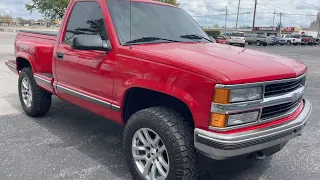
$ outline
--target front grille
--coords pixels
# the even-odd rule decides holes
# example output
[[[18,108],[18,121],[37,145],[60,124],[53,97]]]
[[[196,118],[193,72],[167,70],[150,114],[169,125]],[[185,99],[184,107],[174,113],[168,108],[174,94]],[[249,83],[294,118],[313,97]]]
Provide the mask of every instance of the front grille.
[[[266,120],[268,119],[277,117],[285,114],[292,111],[297,108],[300,104],[302,99],[300,99],[294,102],[291,102],[278,105],[267,107],[266,107],[262,109],[261,120]]]
[[[270,84],[265,86],[265,90],[264,97],[269,97],[278,95],[290,92],[295,90],[304,85],[305,81],[305,77],[300,79],[288,82],[282,83]]]

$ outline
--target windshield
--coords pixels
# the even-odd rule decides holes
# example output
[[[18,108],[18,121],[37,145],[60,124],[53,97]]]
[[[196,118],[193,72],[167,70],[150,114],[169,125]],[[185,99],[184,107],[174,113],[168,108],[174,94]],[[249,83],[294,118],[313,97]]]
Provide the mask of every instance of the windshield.
[[[208,40],[202,39],[198,37],[185,35],[194,35],[201,36],[205,38],[210,39],[207,35],[199,26],[184,10],[174,7],[168,6],[149,3],[139,2],[132,2],[131,19],[131,34],[132,32],[131,42],[133,40],[140,39],[145,37],[162,38],[157,41],[152,41],[152,43],[167,40],[173,40],[165,42],[169,42],[179,41],[184,42],[190,42],[199,41],[208,42]],[[130,42],[130,1],[122,0],[107,0],[108,6],[120,43],[123,45]],[[141,44],[145,42],[141,42]]]
[[[244,37],[244,33],[232,33],[231,36],[238,37]]]

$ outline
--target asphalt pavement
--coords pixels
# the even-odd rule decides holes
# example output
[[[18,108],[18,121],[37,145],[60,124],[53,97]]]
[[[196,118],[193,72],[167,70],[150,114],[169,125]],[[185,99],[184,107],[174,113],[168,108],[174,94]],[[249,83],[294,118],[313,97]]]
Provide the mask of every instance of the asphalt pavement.
[[[21,109],[17,91],[17,83],[18,77],[8,70],[4,63],[7,59],[14,59],[13,51],[14,33],[0,32],[0,180],[42,180],[51,179],[126,180],[132,179],[127,169],[122,148],[122,136],[123,130],[121,126],[71,104],[54,97],[51,110],[45,117],[37,118],[31,118],[25,115]],[[320,179],[320,125],[318,117],[320,113],[320,70],[320,46],[283,46],[263,47],[247,46],[247,48],[273,53],[296,59],[307,64],[309,68],[308,75],[308,88],[305,97],[313,103],[313,110],[309,122],[306,126],[303,135],[290,141],[281,152],[263,160],[247,159],[243,157],[222,161],[215,161],[207,159],[201,156],[199,165],[201,180],[221,179],[250,180],[316,180]]]

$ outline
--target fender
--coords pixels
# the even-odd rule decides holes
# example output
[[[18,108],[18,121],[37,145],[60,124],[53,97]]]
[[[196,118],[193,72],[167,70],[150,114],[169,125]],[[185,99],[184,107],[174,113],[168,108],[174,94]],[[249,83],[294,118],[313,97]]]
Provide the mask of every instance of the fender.
[[[21,58],[26,60],[29,61],[29,62],[34,73],[36,72],[34,66],[35,68],[35,62],[32,56],[29,54],[25,52],[20,52],[22,51],[16,53],[16,64],[18,68],[19,66],[18,62],[19,63],[18,59]]]
[[[53,49],[53,45],[49,44],[43,44],[35,42],[30,41],[30,42],[17,41],[16,44],[16,57],[19,58],[23,58],[29,61],[32,67],[34,73],[39,73],[37,72],[46,73],[52,73],[52,61]]]
[[[129,63],[130,59],[126,59],[125,62],[120,62],[126,64],[126,68],[115,72],[114,87],[115,91],[113,92],[115,103],[115,105],[119,105],[120,107],[124,107],[125,99],[128,92],[131,88],[142,88],[151,90],[165,94],[176,98],[186,104],[192,115],[196,127],[207,127],[210,116],[210,111],[214,89],[215,81],[207,77],[187,71],[161,64],[144,61],[142,66],[141,62]],[[142,68],[147,66],[148,70]],[[140,65],[140,68],[135,67]]]

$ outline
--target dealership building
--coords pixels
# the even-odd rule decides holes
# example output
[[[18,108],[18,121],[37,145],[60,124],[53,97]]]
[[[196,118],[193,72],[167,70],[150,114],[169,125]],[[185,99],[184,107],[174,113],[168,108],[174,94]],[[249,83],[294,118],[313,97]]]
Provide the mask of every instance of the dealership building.
[[[278,27],[254,27],[254,30],[253,28],[254,33],[259,34],[273,35],[284,34],[302,34],[300,33],[304,30],[300,27],[282,27],[281,29],[281,33]]]

